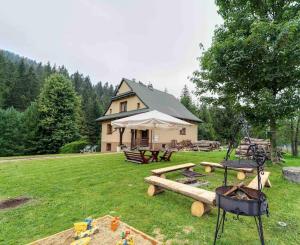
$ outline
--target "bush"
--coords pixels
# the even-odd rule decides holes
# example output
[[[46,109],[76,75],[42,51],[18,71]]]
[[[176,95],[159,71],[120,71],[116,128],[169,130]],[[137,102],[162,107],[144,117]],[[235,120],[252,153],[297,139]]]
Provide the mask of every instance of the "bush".
[[[59,151],[61,153],[79,153],[85,146],[89,144],[87,140],[83,139],[80,140],[71,142],[72,143],[68,143],[62,146]]]

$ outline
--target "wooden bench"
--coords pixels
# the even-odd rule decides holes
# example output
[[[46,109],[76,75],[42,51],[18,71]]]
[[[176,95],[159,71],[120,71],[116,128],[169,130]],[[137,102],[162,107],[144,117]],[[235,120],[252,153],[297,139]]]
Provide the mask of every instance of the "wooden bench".
[[[176,165],[163,168],[162,168],[151,170],[152,175],[165,178],[165,174],[171,172],[181,170],[183,169],[192,170],[193,167],[196,166],[194,163],[186,163],[184,164]]]
[[[124,151],[125,157],[126,157],[126,161],[128,161],[138,163],[148,163],[150,159],[150,156],[149,158],[144,155],[143,152],[128,151]]]
[[[215,168],[219,168],[224,169],[224,166],[218,163],[208,162],[202,162],[199,164],[205,167],[205,172],[208,173],[213,172]],[[238,171],[237,176],[238,179],[240,180],[244,180],[246,177],[246,173],[251,173],[253,172],[253,168],[232,168],[228,167],[228,169],[236,171]]]
[[[267,187],[271,187],[271,183],[269,179],[270,173],[271,172],[264,172],[264,175],[260,174],[261,178],[261,182],[262,188],[261,188],[262,190],[265,186]],[[256,176],[248,185],[247,187],[258,190],[258,176]]]
[[[177,182],[163,178],[155,176],[145,177],[145,181],[150,184],[147,192],[149,196],[153,196],[162,192],[166,189],[183,195],[191,198],[195,200],[191,207],[191,212],[193,216],[201,217],[205,213],[209,211],[212,205],[214,205],[215,197],[215,192],[213,192],[202,189]]]

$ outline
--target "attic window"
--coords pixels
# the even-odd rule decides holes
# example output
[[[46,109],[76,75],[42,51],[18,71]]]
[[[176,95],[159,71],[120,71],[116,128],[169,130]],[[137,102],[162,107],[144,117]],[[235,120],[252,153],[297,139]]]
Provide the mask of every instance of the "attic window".
[[[140,103],[137,103],[137,109],[140,109]]]
[[[109,110],[110,114],[112,114],[112,109]]]
[[[127,110],[127,101],[123,101],[125,102],[121,102],[120,105],[120,112],[126,112]]]

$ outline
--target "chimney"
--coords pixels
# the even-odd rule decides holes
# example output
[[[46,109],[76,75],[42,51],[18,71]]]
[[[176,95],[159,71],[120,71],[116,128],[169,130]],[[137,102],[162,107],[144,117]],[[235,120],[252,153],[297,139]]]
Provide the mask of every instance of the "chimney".
[[[148,82],[148,83],[147,87],[151,90],[153,90],[153,86],[152,83]]]

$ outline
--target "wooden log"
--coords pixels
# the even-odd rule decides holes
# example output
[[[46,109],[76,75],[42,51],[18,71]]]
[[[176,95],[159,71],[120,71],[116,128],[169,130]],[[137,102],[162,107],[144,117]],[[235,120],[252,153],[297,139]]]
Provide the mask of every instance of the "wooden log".
[[[154,196],[158,194],[163,192],[164,190],[158,186],[152,185],[151,184],[148,188],[148,191],[147,192],[149,196]]]
[[[184,169],[188,169],[195,166],[195,164],[193,163],[187,163],[183,164],[175,165],[163,168],[156,169],[152,170],[151,171],[152,174],[157,176],[161,176],[161,175],[166,173],[175,171]]]
[[[263,189],[266,185],[267,181],[270,186],[271,186],[270,180],[269,183],[268,181],[268,177],[269,179],[270,172],[264,172],[264,175],[260,174],[261,178],[261,185],[262,183],[261,189]],[[258,177],[256,176],[248,185],[247,187],[258,190]]]
[[[205,172],[208,173],[215,171],[213,170],[215,169],[211,166],[205,166]]]
[[[226,196],[229,195],[235,191],[239,188],[243,186],[244,185],[243,181],[242,183],[240,183],[237,185],[235,185],[232,187],[222,195]]]
[[[158,186],[164,189],[170,190],[194,199],[195,200],[203,202],[211,205],[214,203],[215,197],[215,192],[209,191],[195,187],[176,182],[171,180],[165,179],[155,176],[150,176],[145,178],[145,181],[150,184],[156,186]]]
[[[204,216],[202,215],[210,211],[211,208],[210,205],[204,203],[199,201],[196,201],[192,203],[191,210],[191,214],[194,216],[199,217]]]
[[[209,162],[200,162],[200,165],[207,167],[205,166],[209,166],[213,168],[219,168],[223,169],[224,167],[223,165],[219,163]],[[228,169],[237,171],[250,172],[248,173],[253,172],[253,168],[234,168],[228,167]]]
[[[239,180],[243,180],[247,177],[246,176],[245,172],[241,171],[240,170],[237,174],[237,179]]]

